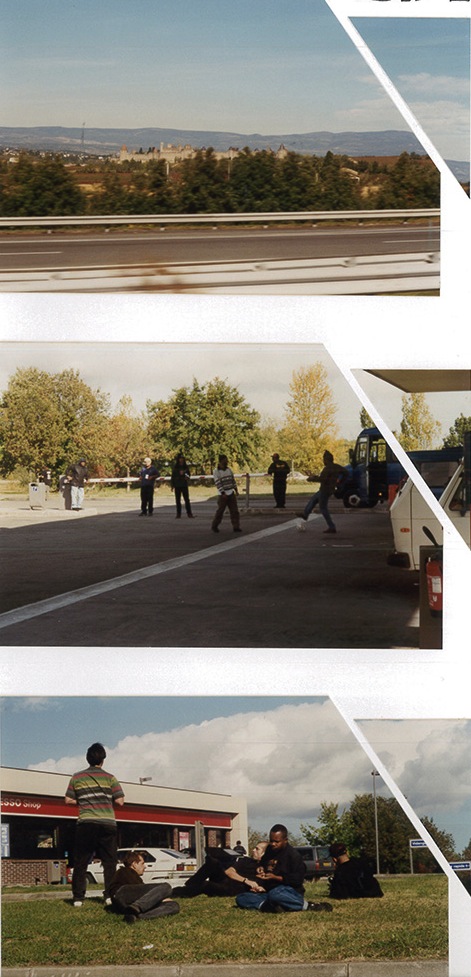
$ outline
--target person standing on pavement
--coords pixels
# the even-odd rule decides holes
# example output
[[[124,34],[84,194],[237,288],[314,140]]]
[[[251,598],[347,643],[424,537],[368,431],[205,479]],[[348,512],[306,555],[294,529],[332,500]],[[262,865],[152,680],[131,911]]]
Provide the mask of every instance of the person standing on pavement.
[[[261,860],[261,868],[257,873],[257,882],[267,891],[252,891],[242,893],[236,896],[236,903],[239,908],[254,909],[265,912],[296,912],[305,910],[320,911],[332,911],[330,904],[309,902],[304,898],[304,881],[306,869],[305,864],[299,852],[289,844],[287,828],[281,824],[275,824],[270,830],[268,846]]]
[[[144,883],[142,877],[145,871],[146,865],[144,856],[141,851],[133,851],[125,854],[123,860],[123,866],[117,869],[110,883],[111,906],[113,911],[124,914],[124,921],[128,923],[134,923],[139,920],[143,920],[176,914],[180,911],[178,903],[171,898],[172,888],[168,882],[156,883]]]
[[[213,470],[213,477],[218,493],[218,498],[217,509],[212,522],[211,528],[214,533],[220,532],[218,527],[222,520],[226,507],[229,509],[230,517],[234,532],[241,532],[240,523],[240,516],[237,501],[238,490],[235,478],[231,469],[228,465],[227,455],[221,454],[218,460],[218,467]]]
[[[152,463],[151,458],[147,457],[144,461],[139,477],[140,481],[140,485],[141,509],[140,516],[153,515],[153,510],[154,492],[156,479],[160,478],[160,473]]]
[[[171,480],[170,484],[175,493],[176,509],[176,518],[181,518],[182,508],[181,499],[183,496],[185,507],[188,518],[194,518],[191,508],[189,493],[190,470],[183,454],[179,454],[177,457],[172,469]]]
[[[287,478],[290,473],[290,467],[287,462],[280,459],[279,454],[275,453],[272,456],[272,464],[269,466],[267,474],[273,476],[273,493],[275,500],[275,508],[285,508],[286,490]]]
[[[307,521],[309,515],[317,504],[319,504],[319,509],[327,524],[327,529],[323,531],[326,533],[335,534],[337,530],[330,514],[328,507],[328,502],[334,491],[339,476],[346,471],[343,467],[335,463],[332,453],[326,449],[323,456],[324,466],[319,476],[312,474],[308,476],[308,481],[316,481],[320,482],[320,488],[311,498],[307,504],[301,516],[303,521]]]
[[[116,777],[103,769],[103,763],[106,757],[106,751],[101,743],[94,743],[89,748],[85,757],[89,767],[73,774],[69,782],[65,796],[65,805],[77,805],[79,809],[76,831],[74,851],[74,864],[72,880],[73,903],[76,908],[82,906],[86,890],[86,876],[88,864],[94,856],[101,858],[104,874],[104,893],[105,901],[110,900],[110,884],[116,869],[117,857],[117,827],[114,808],[124,805],[124,793]]]
[[[77,463],[70,466],[66,472],[66,481],[71,487],[71,509],[77,511],[83,509],[84,493],[84,483],[88,481],[89,475],[85,459],[81,458]]]

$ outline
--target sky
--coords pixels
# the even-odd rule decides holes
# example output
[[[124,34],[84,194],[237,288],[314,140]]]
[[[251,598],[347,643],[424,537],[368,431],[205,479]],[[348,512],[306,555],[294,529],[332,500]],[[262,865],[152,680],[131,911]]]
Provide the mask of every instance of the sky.
[[[323,346],[319,344],[293,344],[117,343],[34,343],[0,343],[0,392],[7,388],[9,379],[18,368],[34,367],[53,373],[68,369],[76,369],[88,385],[109,394],[114,408],[124,394],[131,395],[136,411],[144,410],[147,400],[167,399],[178,387],[191,385],[195,377],[201,385],[217,376],[235,386],[253,408],[261,413],[263,419],[281,423],[290,393],[289,388],[295,371],[318,362],[325,366],[337,410],[336,419],[340,439],[354,440],[360,431],[360,402]],[[361,371],[366,393],[376,400],[382,415],[394,431],[398,429],[402,414],[402,392]],[[442,425],[443,437],[460,413],[471,416],[471,392],[427,395],[427,402],[435,417]]]
[[[2,0],[0,7],[0,79],[5,97],[0,122],[5,126],[160,127],[270,134],[318,131],[367,131],[407,129],[407,125],[324,0],[172,0],[67,0]],[[363,18],[358,27],[370,39],[371,47],[417,115],[441,154],[447,159],[469,160],[469,34],[467,21],[439,19]]]
[[[372,792],[372,764],[330,699],[323,697],[175,697],[98,697],[4,698],[1,703],[2,765],[69,774],[82,767],[89,741],[102,741],[107,751],[106,767],[124,782],[138,782],[140,777],[151,777],[153,785],[241,795],[247,797],[249,826],[263,832],[280,819],[293,834],[299,834],[300,823],[315,824],[321,803],[338,803],[340,814],[358,793]],[[441,829],[451,832],[460,851],[469,843],[471,832],[468,762],[471,739],[471,722],[463,720],[369,720],[361,727],[419,817],[431,816]],[[379,777],[375,778],[378,796],[392,796]]]

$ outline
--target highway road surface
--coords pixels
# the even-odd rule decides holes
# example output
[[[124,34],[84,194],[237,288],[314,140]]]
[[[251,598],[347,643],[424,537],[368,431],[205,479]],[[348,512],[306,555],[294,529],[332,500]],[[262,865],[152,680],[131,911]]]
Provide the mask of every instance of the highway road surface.
[[[201,262],[256,261],[308,259],[440,251],[440,229],[426,221],[420,223],[374,226],[368,221],[362,225],[329,227],[322,225],[297,228],[254,227],[246,229],[221,228],[182,230],[118,230],[87,232],[39,231],[35,234],[17,231],[0,233],[0,273],[93,269],[112,269],[121,266],[144,266],[148,265]]]

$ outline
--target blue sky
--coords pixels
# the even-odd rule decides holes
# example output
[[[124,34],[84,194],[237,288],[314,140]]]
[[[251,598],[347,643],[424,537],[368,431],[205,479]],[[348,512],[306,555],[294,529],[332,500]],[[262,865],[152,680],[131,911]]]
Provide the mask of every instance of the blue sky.
[[[151,776],[153,784],[242,795],[247,798],[250,826],[265,831],[274,820],[282,820],[297,834],[300,822],[314,824],[322,802],[338,802],[340,812],[352,801],[355,794],[372,791],[371,763],[331,701],[325,697],[190,697],[177,695],[170,697],[90,697],[2,698],[0,709],[3,765],[70,773],[83,766],[86,749],[93,740],[103,741],[107,750],[106,766],[124,782],[138,782],[139,777]],[[362,724],[365,734],[419,817],[432,816],[439,827],[452,833],[460,850],[470,841],[469,757],[471,722],[464,720],[430,720],[370,720]],[[376,784],[378,795],[391,796],[379,777]]]
[[[18,126],[50,125],[98,127],[166,127],[271,134],[287,132],[400,129],[408,128],[324,0],[175,0],[171,4],[158,0],[13,0],[2,0],[0,15],[3,109],[0,124]],[[469,143],[462,128],[468,124],[469,47],[467,21],[423,19],[367,18],[358,25],[385,67],[422,109],[439,151],[448,158],[468,159]]]

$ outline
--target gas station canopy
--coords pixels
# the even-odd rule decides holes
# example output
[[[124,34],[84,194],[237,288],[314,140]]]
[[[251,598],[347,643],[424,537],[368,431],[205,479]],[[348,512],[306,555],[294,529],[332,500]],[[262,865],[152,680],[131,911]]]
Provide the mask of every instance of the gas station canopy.
[[[448,370],[404,369],[396,370],[366,370],[366,372],[393,385],[407,393],[424,393],[458,391],[460,390],[467,391],[471,389],[471,370]]]

